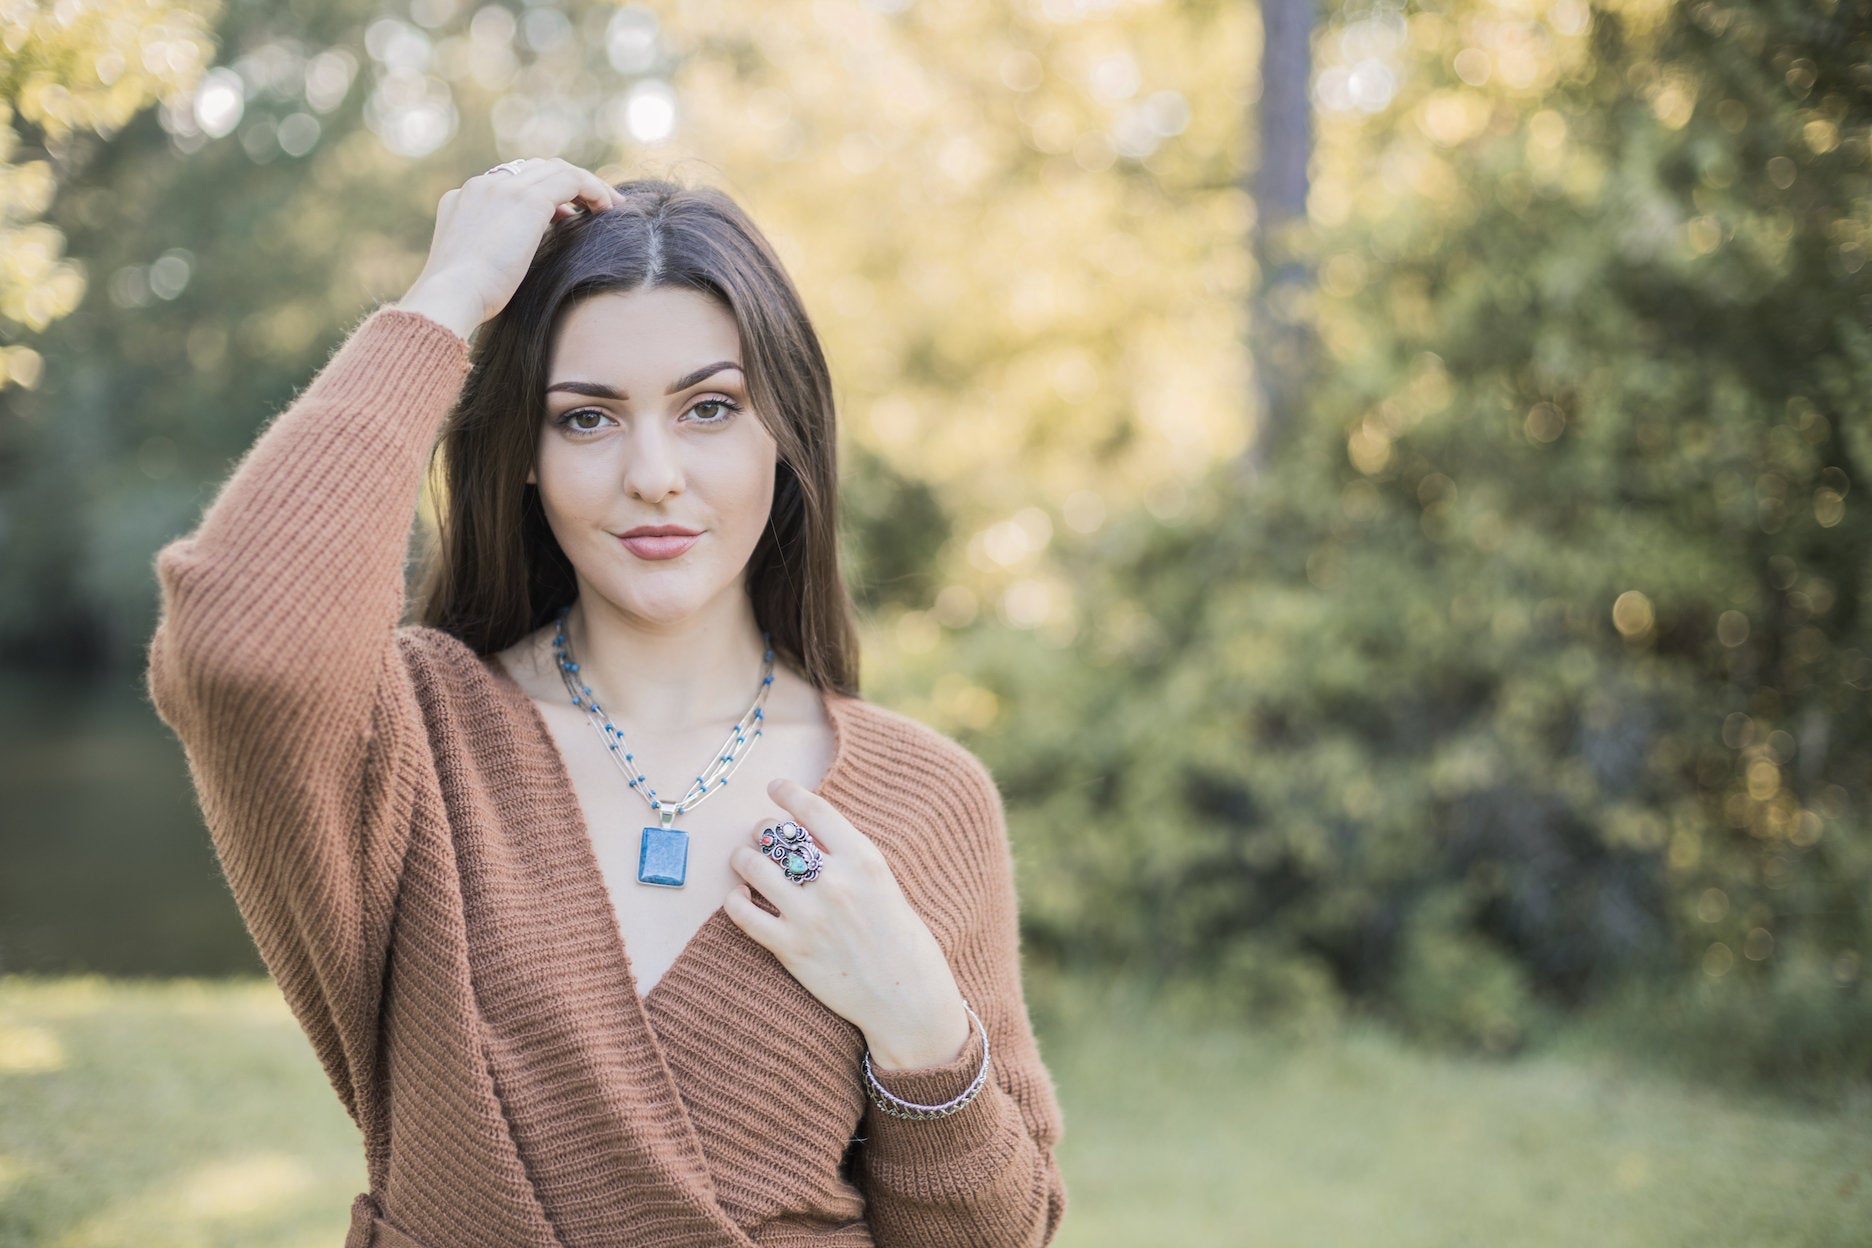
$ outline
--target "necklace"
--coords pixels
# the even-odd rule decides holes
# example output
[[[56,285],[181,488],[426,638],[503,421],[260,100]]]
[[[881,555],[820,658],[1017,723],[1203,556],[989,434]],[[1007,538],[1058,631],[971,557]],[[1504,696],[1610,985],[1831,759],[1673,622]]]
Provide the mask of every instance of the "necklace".
[[[681,801],[673,805],[659,799],[644,775],[634,767],[634,755],[628,750],[624,734],[605,713],[582,678],[564,627],[570,605],[560,608],[554,646],[557,662],[573,704],[586,710],[587,718],[607,745],[609,754],[634,789],[660,818],[660,826],[643,826],[638,877],[641,884],[681,888],[685,882],[688,851],[688,831],[673,827],[675,818],[725,785],[747,751],[762,734],[763,706],[773,679],[774,652],[770,645],[764,652],[762,681],[751,706],[734,726],[708,767],[696,776]],[[761,631],[764,644],[770,641],[770,633]]]

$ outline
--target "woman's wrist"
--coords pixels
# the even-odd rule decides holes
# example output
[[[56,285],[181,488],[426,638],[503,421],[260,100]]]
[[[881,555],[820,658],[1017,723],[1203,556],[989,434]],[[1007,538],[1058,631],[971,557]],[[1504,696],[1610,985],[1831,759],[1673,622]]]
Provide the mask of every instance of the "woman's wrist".
[[[418,313],[449,329],[466,341],[480,323],[479,309],[473,305],[473,301],[443,287],[427,285],[420,279],[394,306],[406,311]]]
[[[865,1033],[872,1063],[877,1069],[901,1071],[944,1065],[955,1061],[967,1047],[973,1033],[973,1026],[965,1004],[958,993],[954,1000],[928,1016],[935,1023],[912,1027],[900,1033]]]
[[[871,1103],[885,1116],[907,1119],[927,1119],[947,1117],[973,1102],[988,1082],[990,1054],[986,1029],[966,1001],[962,1004],[974,1028],[959,1054],[945,1063],[903,1070],[878,1069],[867,1050],[864,1066],[865,1078]],[[880,1076],[889,1082],[890,1087],[879,1081]]]

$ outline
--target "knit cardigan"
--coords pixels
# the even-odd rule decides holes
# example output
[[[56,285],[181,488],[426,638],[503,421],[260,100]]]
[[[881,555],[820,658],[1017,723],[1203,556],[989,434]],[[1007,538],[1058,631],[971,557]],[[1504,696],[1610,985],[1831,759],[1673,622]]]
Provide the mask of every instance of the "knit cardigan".
[[[878,845],[990,1034],[991,1076],[973,1102],[940,1120],[904,1120],[877,1111],[864,1092],[862,1030],[827,1009],[719,907],[642,999],[568,772],[536,706],[501,665],[446,632],[403,623],[407,550],[428,454],[471,369],[468,342],[429,317],[389,304],[369,312],[234,467],[191,534],[170,541],[154,557],[162,604],[145,671],[153,707],[180,740],[219,861],[258,949],[362,1135],[370,1189],[355,1198],[346,1248],[509,1248],[1046,1245],[1063,1217],[1066,1190],[1052,1153],[1063,1123],[1022,996],[1012,861],[998,789],[981,761],[946,735],[865,699],[824,691],[836,757],[817,790]],[[959,1095],[980,1067],[979,1032],[954,1063],[879,1074],[896,1095],[930,1105]]]

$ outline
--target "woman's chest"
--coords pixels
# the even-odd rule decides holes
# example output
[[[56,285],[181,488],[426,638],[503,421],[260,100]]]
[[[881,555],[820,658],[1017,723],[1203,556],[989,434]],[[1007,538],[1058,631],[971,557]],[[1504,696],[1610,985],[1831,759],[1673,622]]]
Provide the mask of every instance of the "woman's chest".
[[[666,743],[639,751],[626,768],[577,718],[553,711],[546,724],[560,748],[640,995],[647,995],[742,881],[729,861],[734,847],[755,845],[760,827],[789,816],[765,791],[771,779],[786,777],[815,788],[832,764],[835,742],[829,722],[769,725],[724,783],[712,782],[707,798],[696,803],[692,792],[696,776],[708,774],[706,765],[683,765],[681,744]],[[647,836],[654,852],[669,852],[670,841],[648,799],[651,791],[665,806],[684,801],[687,807],[672,823],[681,851],[680,887],[640,880]],[[644,776],[635,788],[630,783],[634,775]],[[716,757],[703,746],[704,759]]]

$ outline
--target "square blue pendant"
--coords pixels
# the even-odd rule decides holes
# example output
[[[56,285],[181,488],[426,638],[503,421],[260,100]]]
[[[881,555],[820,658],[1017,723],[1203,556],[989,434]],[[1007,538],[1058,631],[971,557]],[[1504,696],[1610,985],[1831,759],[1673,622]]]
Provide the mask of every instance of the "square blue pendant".
[[[643,829],[638,877],[639,882],[647,884],[680,888],[685,882],[688,841],[687,831],[646,825]]]

